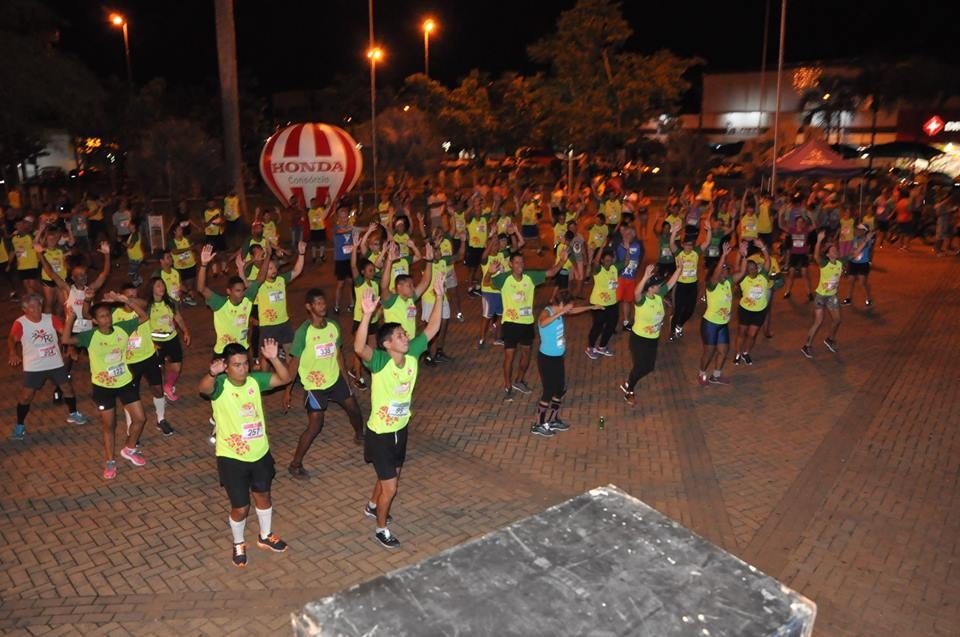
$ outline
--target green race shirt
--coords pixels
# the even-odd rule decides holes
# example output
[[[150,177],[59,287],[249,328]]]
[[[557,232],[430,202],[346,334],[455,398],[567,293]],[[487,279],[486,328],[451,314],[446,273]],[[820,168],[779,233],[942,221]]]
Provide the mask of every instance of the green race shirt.
[[[129,335],[125,357],[126,363],[130,364],[142,362],[154,355],[155,351],[154,343],[152,338],[150,322],[140,323],[136,313],[122,307],[114,310],[112,314],[114,325],[129,321],[136,321],[137,327]]]
[[[177,333],[176,325],[174,320],[175,314],[174,310],[161,301],[152,303],[149,309],[149,326],[152,338],[156,342],[167,342],[172,340],[176,337]]]
[[[291,272],[284,272],[276,277],[273,281],[265,280],[261,283],[254,302],[259,308],[259,322],[263,326],[281,325],[288,321],[288,316],[286,296],[286,286],[292,278]]]
[[[392,433],[406,427],[412,414],[410,406],[418,372],[418,357],[427,350],[428,341],[422,333],[409,341],[409,347],[401,366],[397,365],[393,359],[385,350],[375,349],[370,361],[364,363],[372,374],[371,391],[371,412],[366,426],[376,434]]]
[[[342,344],[339,324],[335,321],[326,320],[323,327],[315,327],[310,320],[306,320],[296,331],[290,351],[291,355],[299,358],[298,371],[304,390],[324,390],[336,383],[340,376],[340,369],[338,361],[338,352]]]
[[[247,462],[256,462],[270,451],[261,397],[261,391],[269,388],[271,372],[251,372],[242,385],[234,385],[224,373],[217,376],[213,390],[210,395],[214,418],[216,422],[216,456],[230,458]]]
[[[416,303],[416,298],[404,299],[399,294],[395,294],[381,304],[384,308],[383,315],[385,323],[393,322],[398,323],[402,326],[407,334],[409,339],[413,339],[415,335],[415,324],[417,312]]]
[[[511,272],[500,273],[492,278],[493,287],[500,290],[503,308],[503,323],[508,322],[522,324],[534,324],[533,308],[535,288],[546,280],[545,271],[525,271],[518,282]]]
[[[90,361],[91,379],[92,384],[107,388],[117,388],[125,386],[132,381],[132,376],[126,364],[125,357],[128,346],[129,336],[137,331],[139,320],[128,320],[114,324],[110,334],[104,334],[98,329],[82,332],[75,335],[79,345],[87,348]]]
[[[256,282],[249,286],[240,304],[235,305],[225,297],[213,292],[206,303],[214,312],[214,326],[217,339],[214,346],[214,352],[218,354],[222,352],[225,345],[232,343],[238,343],[245,347],[249,346],[248,339],[249,319],[252,306],[252,300],[256,297],[259,286]]]

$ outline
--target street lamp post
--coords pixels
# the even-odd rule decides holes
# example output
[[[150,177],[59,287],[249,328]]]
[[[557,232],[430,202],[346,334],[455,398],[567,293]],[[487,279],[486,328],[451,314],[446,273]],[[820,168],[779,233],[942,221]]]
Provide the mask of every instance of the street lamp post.
[[[422,26],[424,34],[424,72],[427,77],[429,77],[429,40],[430,34],[436,27],[436,22],[432,19],[428,18],[424,22]]]
[[[112,13],[109,17],[110,23],[116,27],[121,28],[123,37],[125,56],[126,67],[128,84],[132,87],[133,83],[132,69],[130,53],[128,29],[128,23],[123,15],[116,13]]]
[[[374,202],[377,202],[377,146],[376,141],[377,137],[376,130],[376,68],[377,62],[383,57],[383,51],[378,47],[372,47],[367,51],[367,56],[370,61],[370,79],[371,111],[371,142],[372,160],[371,162]]]
[[[782,81],[784,58],[785,37],[786,23],[787,0],[782,0],[781,5],[778,63],[776,90],[776,108],[774,116],[774,131],[771,166],[772,165],[771,173],[770,194],[774,201],[776,201],[776,183],[777,173],[776,164],[778,148],[779,121],[782,102]]]

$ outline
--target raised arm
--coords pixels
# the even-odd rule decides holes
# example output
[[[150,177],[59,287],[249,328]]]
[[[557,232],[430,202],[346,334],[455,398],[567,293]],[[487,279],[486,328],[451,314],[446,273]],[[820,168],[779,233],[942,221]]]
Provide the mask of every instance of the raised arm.
[[[568,251],[565,246],[560,252],[556,261],[550,269],[546,271],[546,275],[548,278],[554,276],[562,269],[562,265],[566,262]]]
[[[821,256],[821,247],[823,240],[825,236],[825,231],[820,231],[817,235],[817,241],[815,245],[813,257],[815,262],[819,263]]]
[[[399,256],[399,252],[395,243],[391,240],[386,245],[383,252],[384,259],[381,277],[380,288],[380,297],[385,300],[391,297],[390,284],[390,278],[392,274],[392,267],[393,263]]]
[[[427,244],[426,250],[428,256],[428,260],[422,276],[415,289],[415,294],[417,298],[421,297],[431,283],[433,270],[433,263],[434,253],[431,245]],[[438,298],[438,300],[442,298],[442,294]]]
[[[197,288],[200,294],[207,300],[214,294],[206,285],[206,270],[208,265],[216,256],[212,245],[207,244],[203,246],[200,255],[200,266],[197,278]],[[266,268],[262,268],[264,271]]]
[[[76,315],[72,306],[68,304],[65,307],[65,315],[66,319],[62,328],[60,336],[60,342],[64,345],[69,345],[76,344],[78,341],[72,331],[76,320]]]
[[[670,278],[666,283],[668,290],[672,290],[676,284],[681,274],[682,270],[678,262],[674,271]]]
[[[371,319],[377,307],[378,302],[370,288],[364,286],[360,302],[361,304],[362,316],[356,331],[354,339],[354,351],[358,357],[367,362],[371,360],[373,355],[373,349],[367,344],[369,327]]]
[[[98,250],[104,257],[103,266],[102,270],[95,280],[87,286],[94,292],[100,289],[105,283],[110,272],[110,247],[108,242],[104,241],[100,243]]]
[[[635,303],[639,303],[643,295],[643,291],[647,282],[653,275],[656,268],[655,264],[649,264],[646,268],[643,276],[635,289],[635,297],[634,299]]]
[[[428,321],[424,329],[424,333],[428,341],[433,339],[440,330],[442,314],[441,309],[443,304],[440,302],[443,297],[444,291],[444,277],[439,274],[432,280],[434,294],[436,297],[436,301],[433,305]]]
[[[291,281],[297,278],[302,272],[304,266],[306,246],[307,246],[306,242],[300,241],[297,246],[297,259],[291,272]],[[356,253],[355,249],[352,253]]]
[[[279,346],[276,340],[268,338],[264,340],[261,350],[261,355],[269,361],[273,369],[269,382],[269,386],[271,389],[283,386],[290,383],[292,377],[289,373],[288,369],[279,358]]]
[[[712,214],[708,214],[705,222],[706,228],[706,235],[704,241],[699,245],[701,251],[705,252],[708,248],[711,242],[712,238],[712,233],[711,218]]]
[[[50,264],[47,260],[44,253],[46,248],[39,242],[34,244],[34,250],[37,254],[39,262],[43,270],[51,279],[59,289],[65,292],[69,292],[69,286]]]
[[[103,296],[103,300],[107,302],[114,302],[121,303],[134,312],[137,316],[139,323],[143,324],[149,320],[149,316],[146,311],[146,303],[143,299],[135,298],[115,292],[109,292]]]
[[[210,364],[208,371],[198,383],[198,390],[201,396],[208,397],[212,394],[215,384],[216,377],[220,374],[225,372],[227,366],[224,358],[220,357],[214,359]]]

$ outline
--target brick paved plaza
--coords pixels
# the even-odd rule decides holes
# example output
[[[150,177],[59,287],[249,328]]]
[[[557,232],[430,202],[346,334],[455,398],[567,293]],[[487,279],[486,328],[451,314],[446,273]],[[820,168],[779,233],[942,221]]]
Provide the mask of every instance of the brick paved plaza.
[[[207,442],[209,407],[191,390],[206,368],[212,331],[211,314],[203,307],[184,310],[196,339],[179,384],[181,400],[166,409],[177,435],[163,439],[149,417],[142,443],[148,466],[138,470],[121,460],[116,480],[104,482],[98,425],[65,425],[65,409],[50,404],[51,387],[44,388],[30,415],[26,441],[9,441],[19,375],[5,366],[0,414],[0,631],[13,634],[154,635],[286,634],[291,613],[304,603],[437,553],[601,484],[614,483],[817,602],[817,635],[956,635],[960,624],[960,587],[956,584],[960,551],[960,438],[957,434],[960,369],[960,268],[956,259],[935,259],[928,251],[904,254],[878,249],[873,277],[875,307],[844,307],[839,356],[815,342],[815,361],[798,353],[811,311],[802,294],[775,299],[773,340],[760,339],[751,368],[729,366],[732,387],[696,385],[699,309],[680,344],[661,343],[657,371],[638,386],[638,407],[629,409],[617,388],[629,365],[624,334],[614,336],[615,358],[590,361],[583,354],[589,317],[568,318],[568,432],[546,440],[528,434],[540,383],[533,365],[527,379],[536,392],[506,405],[499,400],[501,348],[475,349],[480,302],[463,299],[468,323],[452,327],[447,349],[457,361],[435,369],[421,368],[406,466],[391,526],[404,544],[393,553],[372,541],[372,524],[360,511],[374,481],[341,410],[332,405],[327,424],[304,463],[313,478],[296,482],[285,471],[306,416],[301,408],[282,415],[279,393],[265,398],[278,477],[274,484],[274,528],[291,546],[285,555],[251,551],[249,567],[240,571],[231,565],[226,496],[218,486],[212,445]],[[296,325],[304,318],[300,295],[317,282],[332,292],[330,265],[311,270],[292,286],[290,309]],[[82,412],[93,415],[85,363],[75,373]],[[2,329],[8,329],[16,306],[7,304]],[[251,515],[248,542],[258,526]]]

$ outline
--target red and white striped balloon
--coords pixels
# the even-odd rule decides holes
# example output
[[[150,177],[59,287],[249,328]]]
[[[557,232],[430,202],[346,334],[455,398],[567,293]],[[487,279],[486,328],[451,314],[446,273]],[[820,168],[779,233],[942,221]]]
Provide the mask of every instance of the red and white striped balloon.
[[[341,197],[352,189],[359,179],[362,169],[362,158],[356,143],[350,135],[338,127],[320,123],[292,124],[278,131],[268,139],[261,153],[260,162],[261,175],[273,193],[286,205],[294,196],[301,206],[306,207],[315,196],[322,205],[329,194],[332,198]]]

